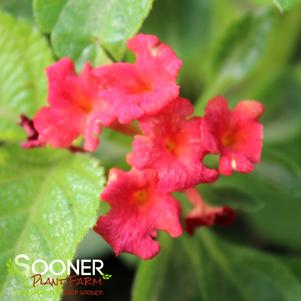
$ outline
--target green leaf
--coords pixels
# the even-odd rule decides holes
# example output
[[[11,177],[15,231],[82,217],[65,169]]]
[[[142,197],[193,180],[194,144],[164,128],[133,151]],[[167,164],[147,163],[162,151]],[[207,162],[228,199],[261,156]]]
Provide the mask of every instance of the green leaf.
[[[23,1],[17,0],[0,0],[0,4],[3,8],[5,10],[18,17],[20,17],[30,19],[32,18],[32,1],[30,0],[21,0]]]
[[[218,42],[215,51],[213,51],[212,58],[209,65],[209,74],[208,81],[210,85],[198,101],[196,108],[197,113],[201,112],[209,99],[227,88],[243,79],[254,71],[264,54],[268,41],[268,36],[271,30],[274,15],[269,10],[256,15],[246,14],[236,21],[237,22],[232,23]]]
[[[165,0],[163,1],[155,1],[151,12],[145,21],[142,28],[142,32],[153,34],[157,35],[160,39],[172,47],[183,62],[180,78],[182,93],[191,95],[193,91],[197,95],[199,94],[202,66],[204,60],[200,58],[200,54],[204,53],[210,44],[213,34],[213,18],[214,2],[209,0],[202,1],[196,0],[187,1],[177,0]],[[188,29],[193,27],[193,31]]]
[[[273,143],[273,144],[289,140],[295,137],[300,131],[300,119],[301,103],[300,99],[301,77],[299,76],[300,66],[294,67],[289,67],[288,64],[294,57],[295,47],[298,42],[301,7],[299,7],[283,15],[279,15],[273,24],[273,29],[269,37],[269,44],[263,59],[258,67],[255,73],[241,84],[233,88],[228,98],[237,100],[246,98],[246,96],[250,99],[258,99],[264,104],[266,109],[261,119],[264,124],[264,137],[265,145]],[[287,47],[275,47],[280,39]]]
[[[301,283],[301,261],[300,257],[294,256],[281,256],[280,259],[284,261],[291,269],[292,271],[299,280]]]
[[[0,140],[5,140],[16,141],[24,138],[23,130],[16,125],[20,113],[24,113],[31,116],[44,102],[46,87],[44,71],[45,67],[51,63],[51,53],[44,38],[25,21],[17,20],[5,13],[0,12],[0,62],[1,66],[0,73]]]
[[[227,178],[225,177],[207,187],[203,187],[202,194],[210,204],[211,203],[215,205],[222,206],[226,205],[232,207],[233,209],[240,210],[246,212],[255,212],[262,209],[264,206],[264,202],[255,198],[251,193],[246,192],[239,189],[234,185],[232,180],[227,180],[231,178]]]
[[[300,0],[274,0],[275,5],[276,5],[281,12],[284,12],[290,9],[296,5],[296,4],[300,3]]]
[[[180,0],[167,0],[163,1],[156,1],[150,14],[147,18],[143,25],[142,30],[144,32],[157,35],[161,39],[172,47],[182,59],[191,59],[192,55],[199,55],[201,49],[205,47],[209,40],[212,34],[212,15],[213,5],[212,1],[206,0],[204,1],[192,0],[188,2]],[[194,30],[187,30],[187,28],[194,28]]]
[[[160,235],[161,252],[154,259],[140,262],[136,276],[132,293],[132,301],[142,301],[185,300],[202,300],[199,286],[202,286],[202,282],[199,279],[203,269],[194,268],[194,266],[199,265],[199,257],[188,256],[183,244],[188,243],[187,245],[194,253],[193,245],[193,241],[188,242],[186,237],[181,238],[173,241],[167,236]],[[182,244],[178,241],[184,241]]]
[[[300,231],[295,231],[301,227],[301,218],[300,220],[301,204],[300,200],[301,194],[301,189],[300,185],[301,177],[301,164],[294,160],[294,156],[298,157],[300,162],[299,144],[292,142],[291,146],[287,143],[283,145],[283,150],[276,148],[270,148],[264,152],[262,163],[258,165],[256,171],[252,174],[244,176],[239,182],[233,176],[233,182],[239,187],[249,193],[252,193],[256,199],[264,201],[265,205],[263,209],[255,213],[250,212],[246,215],[250,224],[256,229],[260,236],[277,245],[288,248],[301,250],[301,235]],[[292,147],[293,152],[289,151]]]
[[[112,248],[110,246],[105,240],[101,239],[99,235],[92,229],[85,235],[85,236],[80,243],[77,248],[75,258],[96,258],[100,256],[102,257],[107,255],[107,254],[112,252]],[[100,215],[105,214],[106,211],[104,207],[104,203],[101,203],[102,206],[100,211],[98,214]]]
[[[165,238],[160,254],[154,259],[150,261],[141,262],[135,281],[132,301],[190,300],[213,301],[227,300],[252,301],[265,301],[269,300],[278,301],[296,301],[300,297],[301,291],[300,283],[286,266],[282,262],[267,254],[225,242],[212,235],[209,231],[202,228],[194,238],[183,236],[177,240]]]
[[[242,78],[252,70],[263,52],[267,35],[271,27],[271,16],[266,13],[255,16],[247,14],[230,27],[220,42],[216,51],[213,55],[212,67],[212,77],[217,75],[220,77],[236,80]]]
[[[0,264],[5,263],[10,257],[14,257],[19,254],[26,254],[31,258],[30,262],[41,258],[47,262],[57,259],[63,260],[72,259],[75,253],[77,246],[90,227],[94,225],[97,215],[97,209],[100,203],[98,196],[104,184],[103,169],[98,166],[98,161],[82,154],[72,155],[64,151],[46,150],[23,150],[16,146],[5,146],[0,149],[0,235],[1,239],[0,256]],[[62,286],[32,287],[32,279],[22,271],[16,275],[9,275],[1,266],[0,283],[0,300],[59,300]],[[44,274],[45,277],[54,275]],[[67,275],[61,275],[63,279]]]
[[[286,12],[291,9],[301,1],[299,0],[252,0],[254,3],[262,5],[269,5],[273,3],[279,10],[282,13]]]
[[[301,194],[301,189],[300,185],[301,177],[301,164],[300,153],[301,139],[300,135],[290,142],[283,143],[282,145],[268,146],[263,148],[262,162],[258,165],[253,173],[245,175],[236,173],[229,177],[223,177],[208,190],[213,189],[215,185],[219,186],[228,186],[236,189],[244,194],[251,196],[255,203],[264,204],[258,211],[246,210],[245,216],[252,227],[256,235],[274,245],[295,250],[301,250],[301,235],[300,231],[295,231],[301,227],[301,218],[300,220],[301,204],[300,200]],[[208,201],[210,201],[210,195],[207,195]]]
[[[49,1],[41,0],[33,0],[33,7],[36,21],[40,28],[43,32],[50,33],[53,28],[58,21],[59,18],[62,11],[68,0],[53,0]]]
[[[239,180],[233,180],[232,177],[227,177],[223,176],[213,183],[209,185],[199,185],[198,189],[207,202],[219,206],[223,206],[227,205],[234,209],[245,212],[255,212],[262,209],[264,206],[264,202],[258,199],[251,193],[242,189],[239,184]],[[209,168],[218,169],[219,159],[220,161],[220,156],[211,154],[205,156],[204,161],[205,165]],[[240,175],[241,178],[245,175]]]
[[[89,0],[67,1],[59,2],[60,1],[45,0],[41,1],[37,0],[34,6],[36,16],[43,30],[49,31],[52,30],[51,37],[54,49],[57,55],[61,57],[68,56],[74,59],[79,58],[84,50],[92,45],[102,48],[106,51],[110,52],[112,56],[119,60],[122,56],[125,48],[125,41],[138,31],[144,19],[151,10],[152,0],[127,0],[123,1],[107,0]]]
[[[231,66],[244,67],[241,63],[245,60],[244,55],[247,56],[253,53],[254,57],[254,64],[250,66],[250,69],[245,69],[246,72],[241,74],[244,76],[235,78],[231,75],[232,69],[229,69],[230,76],[223,77],[220,73],[213,74],[212,70],[213,63],[216,58],[216,54],[220,48],[222,49],[221,41],[227,36],[227,32],[229,32],[229,28],[234,27],[232,23],[216,44],[215,51],[212,51],[213,55],[208,56],[208,76],[203,94],[200,97],[197,104],[197,112],[201,113],[210,98],[216,95],[225,95],[234,103],[240,99],[246,99],[244,98],[265,100],[258,97],[258,92],[265,84],[275,80],[275,76],[283,72],[283,69],[292,58],[297,50],[294,50],[298,42],[300,23],[300,18],[301,6],[281,16],[276,10],[265,10],[252,16],[254,20],[259,19],[258,27],[255,23],[251,29],[254,39],[249,48],[245,49],[241,56],[235,56],[234,54],[237,48],[242,48],[249,35],[245,32],[246,36],[242,37],[237,45],[225,45],[225,53],[229,49],[232,54],[233,62]],[[265,36],[263,33],[264,28],[260,26],[262,18],[271,24]],[[274,47],[281,41],[287,47]],[[258,54],[257,61],[255,54]],[[259,31],[256,36],[257,29]]]
[[[296,8],[298,9],[289,12],[283,15],[273,13],[272,28],[269,34],[267,44],[268,44],[261,62],[257,69],[252,79],[253,80],[262,81],[262,78],[271,77],[287,64],[294,54],[295,48],[298,43],[299,33],[299,29],[301,22],[300,17],[301,7]],[[280,39],[287,47],[275,47],[279,41]],[[267,70],[274,71],[272,72],[265,72]]]
[[[296,74],[296,69],[289,68],[283,71],[255,94],[255,99],[260,99],[264,104],[267,109],[262,118],[262,121],[265,126],[264,130],[265,144],[270,143],[274,144],[294,138],[301,132],[301,126],[300,122],[301,116],[301,87],[300,80],[297,79]]]

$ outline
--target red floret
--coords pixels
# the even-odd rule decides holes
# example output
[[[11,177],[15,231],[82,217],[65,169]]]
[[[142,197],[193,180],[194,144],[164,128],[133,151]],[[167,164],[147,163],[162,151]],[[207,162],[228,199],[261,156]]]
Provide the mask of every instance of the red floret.
[[[66,148],[70,147],[74,140],[81,136],[85,137],[84,149],[88,151],[92,151],[96,149],[99,141],[97,136],[101,131],[102,126],[110,124],[115,118],[110,105],[99,96],[100,85],[98,78],[92,74],[92,67],[87,64],[83,70],[78,76],[75,72],[73,62],[66,57],[48,68],[47,72],[48,78],[48,100],[49,106],[45,107],[38,111],[34,118],[34,126],[39,134],[39,139],[42,143],[46,143],[54,147],[59,147]]]
[[[100,79],[104,88],[101,92],[101,96],[109,101],[112,105],[120,123],[128,123],[135,119],[139,118],[146,115],[153,114],[158,112],[177,97],[179,93],[179,88],[176,83],[176,79],[181,63],[172,50],[167,46],[161,43],[155,36],[140,34],[129,40],[128,44],[129,48],[135,52],[137,58],[135,64],[127,63],[117,63],[99,67],[94,72]]]
[[[136,168],[140,170],[147,168],[154,168],[158,173],[159,180],[158,189],[162,191],[168,192],[185,189],[200,183],[211,182],[217,178],[218,174],[215,170],[206,168],[202,163],[203,156],[205,155],[201,142],[201,118],[188,118],[193,112],[193,106],[187,99],[179,98],[169,105],[161,112],[155,115],[140,119],[140,126],[144,135],[136,135],[133,144],[133,152],[127,156],[128,162]]]
[[[215,207],[211,206],[204,201],[196,189],[191,188],[184,191],[186,195],[188,200],[193,204],[193,208],[188,214],[185,218],[186,230],[190,235],[193,235],[195,230],[199,227],[205,226],[208,227],[215,225],[225,226],[231,224],[234,220],[236,216],[235,211],[231,208],[227,206],[219,207]]]
[[[254,168],[254,164],[260,161],[262,147],[263,133],[263,126],[258,121],[264,110],[263,105],[257,101],[249,100],[240,101],[232,112],[229,110],[227,101],[224,97],[219,96],[209,101],[202,124],[202,143],[209,153],[220,154],[219,170],[222,175],[231,175],[233,170],[244,173],[250,173]]]
[[[128,172],[117,169],[112,169],[109,174],[109,178],[107,186],[101,195],[101,199],[110,204],[111,208],[108,214],[99,218],[94,230],[104,238],[113,248],[117,256],[122,252],[126,252],[134,254],[144,259],[150,258],[156,255],[159,251],[160,247],[158,242],[154,239],[157,235],[157,230],[162,230],[168,233],[173,237],[179,237],[182,233],[182,227],[180,223],[180,207],[178,202],[169,194],[160,193],[156,190],[157,178],[156,173],[152,170],[147,170],[140,172],[134,169]]]

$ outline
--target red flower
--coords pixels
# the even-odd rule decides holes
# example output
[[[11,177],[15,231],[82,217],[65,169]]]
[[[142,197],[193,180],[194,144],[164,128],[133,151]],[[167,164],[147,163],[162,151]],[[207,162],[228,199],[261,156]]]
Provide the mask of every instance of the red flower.
[[[233,170],[244,173],[250,173],[254,168],[254,163],[258,163],[260,160],[263,136],[263,127],[258,121],[264,110],[263,105],[259,102],[250,100],[240,101],[236,106],[233,111],[229,110],[227,101],[223,96],[219,96],[208,102],[205,115],[202,124],[202,142],[207,151],[211,153],[220,154],[219,170],[222,175],[231,175]]]
[[[197,227],[205,226],[209,227],[216,224],[218,225],[225,226],[233,222],[236,216],[235,211],[231,208],[226,206],[222,207],[214,207],[207,204],[201,197],[197,191],[193,188],[185,190],[185,193],[189,201],[193,204],[193,208],[190,212],[185,218],[186,228],[187,232],[192,236]]]
[[[172,49],[166,45],[160,42],[158,38],[154,35],[139,34],[134,37],[128,40],[127,46],[131,50],[136,54],[136,63],[141,65],[149,63],[147,61],[152,61],[157,64],[161,64],[170,75],[174,78],[176,78],[181,67],[182,63],[177,57]]]
[[[104,88],[101,92],[101,96],[109,101],[112,105],[120,123],[128,123],[133,120],[148,114],[157,113],[179,95],[179,88],[176,83],[176,77],[182,62],[176,56],[174,52],[167,46],[161,43],[155,36],[140,34],[129,40],[128,47],[136,53],[137,58],[135,64],[125,63],[116,63],[100,67],[95,70],[95,73],[100,79]]]
[[[232,208],[226,206],[222,207],[217,207],[206,206],[202,207],[196,207],[187,215],[185,219],[186,227],[187,232],[191,235],[193,235],[196,228],[204,226],[209,227],[215,225],[225,226],[231,223],[235,219],[236,215]]]
[[[111,169],[107,186],[101,195],[101,199],[110,204],[111,208],[110,212],[106,215],[100,217],[94,230],[104,238],[113,248],[117,256],[122,252],[126,252],[134,254],[144,259],[150,258],[156,255],[159,251],[160,247],[158,242],[153,239],[157,236],[157,230],[162,230],[168,232],[173,238],[182,235],[182,228],[180,222],[180,208],[179,204],[171,195],[161,193],[156,190],[157,179],[155,171],[147,170],[140,172],[134,169],[128,172],[126,172],[116,169]]]
[[[97,136],[101,130],[101,126],[110,124],[114,119],[113,112],[108,103],[99,97],[100,86],[97,78],[92,73],[92,68],[87,64],[83,70],[78,76],[75,72],[73,62],[66,57],[48,68],[47,72],[48,78],[48,98],[49,106],[41,109],[34,118],[34,128],[38,131],[39,135],[38,139],[43,143],[47,143],[54,147],[68,148],[76,138],[82,135],[85,137],[84,149],[90,151],[95,150],[98,144],[98,140]]]
[[[214,170],[207,169],[201,162],[204,155],[204,151],[202,147],[200,134],[201,118],[188,118],[193,112],[193,106],[187,99],[179,98],[174,101],[158,114],[140,119],[140,126],[144,135],[136,135],[133,144],[133,152],[128,155],[128,162],[136,168],[140,170],[146,168],[154,168],[158,173],[159,180],[158,189],[165,192],[168,192],[185,189],[200,183],[210,182],[216,179],[219,174]]]

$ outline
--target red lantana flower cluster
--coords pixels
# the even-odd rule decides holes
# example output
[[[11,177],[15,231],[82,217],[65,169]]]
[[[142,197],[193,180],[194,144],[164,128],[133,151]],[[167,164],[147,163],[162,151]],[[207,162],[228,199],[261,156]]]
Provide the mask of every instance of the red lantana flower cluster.
[[[115,168],[110,169],[107,185],[101,195],[101,200],[108,203],[111,208],[107,214],[99,218],[94,228],[113,248],[117,255],[123,252],[128,252],[145,259],[151,258],[159,252],[160,246],[156,238],[158,229],[164,231],[176,238],[183,233],[180,202],[171,194],[175,192],[183,192],[192,205],[192,209],[185,218],[185,228],[191,235],[198,226],[224,225],[230,223],[235,215],[233,209],[226,207],[213,207],[206,203],[194,187],[201,183],[211,183],[217,180],[219,174],[230,176],[233,171],[248,173],[254,169],[254,164],[259,162],[262,148],[263,126],[257,121],[263,112],[263,107],[259,102],[252,100],[240,101],[231,112],[225,97],[218,96],[209,101],[203,117],[193,116],[194,110],[193,105],[186,99],[179,97],[179,87],[176,82],[181,63],[172,49],[159,41],[156,36],[140,34],[128,40],[128,48],[137,55],[135,63],[114,63],[94,68],[87,64],[81,73],[76,74],[73,62],[67,58],[62,59],[47,69],[48,81],[48,106],[41,108],[31,120],[22,115],[21,123],[28,136],[27,142],[23,143],[23,147],[28,148],[47,145],[57,148],[66,148],[72,151],[80,149],[73,144],[78,137],[84,137],[83,151],[94,151],[98,146],[100,133],[104,126],[125,131],[131,129],[138,133],[134,135],[132,151],[126,158],[131,170],[125,171]],[[218,170],[206,167],[203,161],[206,154],[216,154],[220,156]]]

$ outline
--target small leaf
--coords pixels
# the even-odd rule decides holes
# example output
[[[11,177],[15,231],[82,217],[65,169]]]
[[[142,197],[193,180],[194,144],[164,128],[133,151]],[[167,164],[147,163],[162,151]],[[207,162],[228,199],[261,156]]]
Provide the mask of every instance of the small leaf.
[[[22,129],[17,126],[19,114],[22,113],[32,116],[35,112],[44,102],[46,89],[46,85],[44,71],[45,67],[51,63],[51,53],[44,38],[25,21],[17,20],[7,14],[0,11],[0,65],[1,63],[0,75],[0,140],[4,140],[17,141],[25,138]]]
[[[30,258],[29,264],[38,259],[42,259],[49,263],[53,260],[59,259],[65,262],[67,259],[72,260],[77,246],[90,227],[94,226],[97,216],[97,209],[99,205],[99,194],[104,184],[103,169],[98,167],[98,161],[82,154],[72,155],[64,151],[46,150],[23,150],[15,146],[0,147],[0,231],[1,235],[0,262],[6,262],[9,257],[14,257],[19,254],[27,254]],[[0,272],[0,300],[9,300],[25,300],[59,300],[62,286],[43,287],[40,296],[32,285],[32,279],[19,268],[21,273],[10,275],[6,272]],[[48,273],[44,277],[54,277]],[[62,274],[60,278],[64,278],[67,274]],[[22,291],[26,291],[26,295],[22,296]]]
[[[51,38],[55,52],[59,57],[68,56],[77,59],[81,56],[83,50],[92,46],[97,48],[100,47],[109,52],[118,60],[122,57],[125,47],[125,41],[138,31],[144,19],[151,10],[152,0],[127,0],[123,1],[107,0],[87,0],[67,1],[36,0],[34,7],[36,17],[42,29],[51,33]]]

